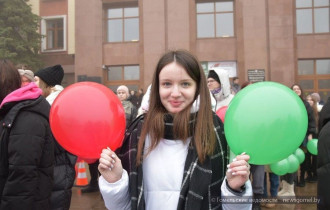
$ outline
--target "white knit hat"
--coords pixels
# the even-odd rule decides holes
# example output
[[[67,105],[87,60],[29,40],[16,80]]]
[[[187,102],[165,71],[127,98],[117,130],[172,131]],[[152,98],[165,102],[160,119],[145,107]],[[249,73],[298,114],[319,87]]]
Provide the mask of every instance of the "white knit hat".
[[[122,85],[117,88],[117,92],[120,90],[125,92],[127,95],[127,97],[130,96],[128,87],[124,85]]]
[[[18,69],[19,73],[21,76],[25,76],[27,78],[32,82],[35,82],[34,75],[34,73],[30,70]]]

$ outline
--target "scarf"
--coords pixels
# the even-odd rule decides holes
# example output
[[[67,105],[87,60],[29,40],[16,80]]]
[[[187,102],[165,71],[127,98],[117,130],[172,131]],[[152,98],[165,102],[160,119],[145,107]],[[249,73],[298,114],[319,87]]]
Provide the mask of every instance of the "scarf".
[[[37,98],[41,95],[42,91],[40,88],[38,88],[34,82],[32,82],[27,85],[15,90],[7,95],[3,100],[0,105],[0,108],[5,104],[9,102],[15,102],[32,99],[36,99]]]
[[[221,209],[221,203],[215,202],[211,202],[211,198],[220,197],[221,195],[221,185],[226,173],[226,166],[228,163],[227,142],[226,142],[223,130],[223,124],[214,112],[213,118],[214,124],[214,130],[216,134],[216,147],[213,155],[207,157],[203,164],[198,161],[198,157],[193,138],[188,149],[188,153],[186,158],[182,183],[177,209],[180,210],[196,210]],[[131,210],[144,210],[145,208],[143,181],[143,174],[142,165],[136,166],[137,145],[142,128],[143,125],[144,115],[141,115],[133,121],[127,130],[123,144],[116,152],[118,156],[121,160],[124,168],[129,173],[129,186],[131,201]],[[173,136],[171,130],[173,130],[173,124],[170,117],[166,116],[165,119],[165,133],[164,138]],[[194,125],[195,120],[191,120],[190,125]]]
[[[170,140],[175,140],[176,138],[173,133],[173,120],[174,120],[172,115],[168,114],[167,113],[164,117],[164,122],[165,126],[164,131],[164,137],[162,138]],[[194,132],[195,124],[196,113],[192,113],[190,114],[189,129],[189,136],[192,136]]]
[[[221,87],[218,88],[213,90],[211,90],[211,92],[213,95],[217,94],[221,91]]]
[[[131,114],[132,113],[132,109],[133,105],[130,101],[126,100],[125,101],[121,101],[122,104],[126,114]]]

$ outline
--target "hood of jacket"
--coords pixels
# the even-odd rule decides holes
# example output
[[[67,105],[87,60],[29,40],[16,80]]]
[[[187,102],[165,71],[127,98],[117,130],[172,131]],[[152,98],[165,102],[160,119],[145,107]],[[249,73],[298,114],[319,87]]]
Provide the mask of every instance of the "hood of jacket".
[[[3,123],[6,125],[12,125],[18,113],[23,110],[34,112],[41,115],[47,119],[49,118],[50,106],[48,102],[41,95],[42,92],[40,88],[37,87],[35,83],[30,83],[30,84],[16,90],[7,95],[2,102],[0,106],[0,119],[3,119]]]
[[[221,86],[221,91],[225,99],[226,98],[231,94],[231,88],[230,84],[229,75],[227,71],[223,69],[210,69],[212,70],[217,74],[220,80]]]
[[[3,100],[0,105],[0,109],[1,109],[3,105],[10,102],[14,102],[31,99],[35,99],[39,97],[41,95],[42,91],[41,89],[37,87],[37,85],[33,82],[32,82],[27,85],[20,88],[8,94]]]
[[[52,89],[50,95],[46,97],[46,99],[50,104],[51,106],[55,100],[62,90],[64,90],[63,86],[59,85],[55,85]]]

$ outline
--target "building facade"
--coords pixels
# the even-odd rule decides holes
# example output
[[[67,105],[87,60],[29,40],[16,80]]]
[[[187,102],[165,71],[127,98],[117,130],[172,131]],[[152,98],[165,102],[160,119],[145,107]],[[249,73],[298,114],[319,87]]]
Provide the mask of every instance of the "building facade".
[[[301,84],[306,93],[319,92],[324,101],[330,96],[330,27],[329,12],[330,4],[329,0],[219,0],[215,1],[205,0],[91,0],[39,0],[39,13],[44,21],[63,17],[63,31],[64,37],[62,51],[50,48],[55,46],[44,44],[41,53],[49,64],[61,63],[64,67],[68,81],[73,82],[89,80],[101,83],[114,90],[119,85],[125,84],[132,89],[145,88],[150,84],[156,64],[161,55],[168,50],[185,49],[196,55],[200,61],[206,73],[210,69],[217,66],[227,69],[231,76],[238,76],[241,83],[248,80],[257,81],[274,81],[289,86],[295,83]],[[41,33],[45,29],[41,23]]]
[[[58,64],[61,64],[65,72],[65,74],[62,83],[63,86],[67,86],[75,82],[75,75],[74,71],[75,61],[75,10],[75,0],[30,0],[29,3],[32,7],[32,11],[36,14],[41,17],[40,24],[40,33],[44,36],[42,39],[40,52],[45,66],[50,66]]]

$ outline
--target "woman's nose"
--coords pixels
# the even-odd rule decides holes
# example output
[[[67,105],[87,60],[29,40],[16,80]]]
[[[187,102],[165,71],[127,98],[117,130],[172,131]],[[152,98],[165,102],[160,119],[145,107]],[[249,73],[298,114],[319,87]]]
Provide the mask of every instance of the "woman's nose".
[[[174,86],[172,90],[171,96],[172,95],[174,97],[178,97],[182,95],[179,87],[178,86]]]

